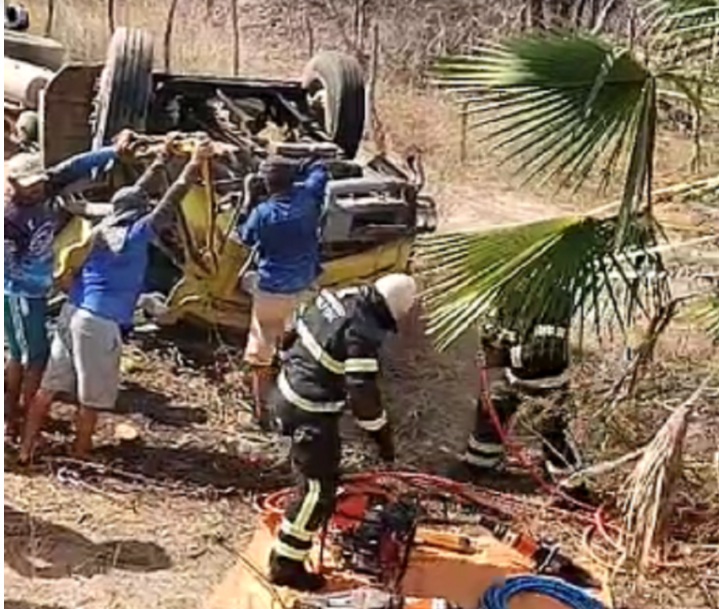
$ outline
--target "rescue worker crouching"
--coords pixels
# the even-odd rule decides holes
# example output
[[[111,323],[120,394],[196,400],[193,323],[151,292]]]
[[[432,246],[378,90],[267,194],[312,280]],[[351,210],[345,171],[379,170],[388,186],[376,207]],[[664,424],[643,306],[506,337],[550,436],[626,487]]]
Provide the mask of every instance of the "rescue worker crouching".
[[[304,563],[312,545],[313,536],[331,516],[338,482],[341,453],[339,422],[343,409],[348,404],[358,424],[378,445],[381,458],[386,462],[394,461],[394,448],[391,428],[381,400],[377,379],[379,371],[378,352],[387,333],[398,331],[397,323],[408,314],[414,303],[417,290],[414,279],[404,274],[392,274],[381,278],[372,286],[334,292],[323,290],[297,321],[295,341],[289,349],[271,401],[272,408],[282,433],[292,438],[291,458],[299,479],[298,498],[288,506],[270,557],[270,578],[273,583],[307,591],[319,590],[324,584],[324,577],[307,571]]]
[[[532,396],[548,398],[554,403],[542,414],[536,426],[542,440],[545,473],[552,479],[562,478],[573,472],[580,464],[580,456],[568,432],[570,395],[568,372],[569,364],[569,327],[566,323],[536,323],[523,339],[512,331],[502,330],[485,333],[482,339],[481,364],[484,370],[481,393],[477,400],[474,427],[461,460],[465,473],[471,476],[501,469],[505,464],[506,450],[497,423],[505,431],[510,420],[516,413],[524,398]],[[488,408],[488,399],[496,415],[496,421]]]

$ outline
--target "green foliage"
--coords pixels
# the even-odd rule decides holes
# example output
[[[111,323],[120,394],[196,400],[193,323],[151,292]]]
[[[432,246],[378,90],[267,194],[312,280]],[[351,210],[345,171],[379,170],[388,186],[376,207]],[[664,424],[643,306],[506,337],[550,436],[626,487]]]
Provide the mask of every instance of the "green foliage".
[[[663,297],[664,291],[637,280],[638,258],[659,263],[656,256],[635,256],[653,245],[653,236],[648,227],[632,232],[632,252],[616,253],[614,246],[614,237],[618,220],[616,216],[603,219],[579,216],[568,216],[517,226],[501,227],[479,233],[456,233],[434,236],[419,240],[418,251],[426,270],[425,276],[430,286],[424,296],[430,313],[429,328],[440,348],[445,348],[482,318],[498,313],[504,322],[520,333],[529,331],[536,322],[562,324],[577,313],[598,329],[605,320],[616,319],[621,327],[632,318],[638,307],[651,306],[651,301]]]
[[[719,290],[716,290],[714,294],[709,295],[696,306],[693,312],[695,317],[707,330],[710,335],[715,341],[719,341]]]
[[[641,14],[644,43],[630,50],[590,34],[553,32],[520,36],[498,43],[486,42],[471,55],[439,59],[434,69],[435,82],[460,96],[481,141],[491,144],[503,162],[513,161],[528,181],[550,181],[579,188],[593,172],[599,172],[604,185],[614,175],[622,175],[623,190],[617,213],[612,217],[572,216],[476,233],[437,235],[422,240],[417,253],[430,272],[426,302],[430,317],[429,328],[442,348],[450,344],[465,330],[485,316],[500,313],[506,324],[522,332],[536,322],[576,315],[599,330],[606,320],[629,323],[638,307],[658,305],[668,296],[666,283],[640,280],[641,272],[633,268],[637,260],[650,261],[649,271],[663,271],[660,255],[645,253],[656,244],[652,206],[652,180],[657,124],[657,92],[686,100],[698,113],[704,110],[703,98],[719,91],[716,62],[719,39],[719,0],[651,0],[643,6]],[[715,180],[710,179],[701,188],[715,189]]]

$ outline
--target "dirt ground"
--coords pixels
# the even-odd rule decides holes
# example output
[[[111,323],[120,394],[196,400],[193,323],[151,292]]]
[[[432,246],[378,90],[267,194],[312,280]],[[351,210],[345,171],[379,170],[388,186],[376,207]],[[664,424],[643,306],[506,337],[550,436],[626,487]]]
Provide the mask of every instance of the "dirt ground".
[[[103,420],[96,463],[84,466],[62,456],[70,434],[71,407],[58,405],[45,450],[46,457],[28,472],[15,469],[12,450],[6,450],[5,497],[5,600],[9,607],[157,608],[197,608],[233,561],[233,552],[241,549],[254,525],[253,499],[258,493],[285,485],[291,480],[282,440],[261,435],[251,424],[243,403],[238,400],[237,351],[225,345],[216,350],[194,339],[169,337],[132,343],[125,351],[126,373],[118,416]],[[396,429],[400,467],[442,472],[462,447],[471,418],[474,377],[471,340],[447,355],[437,355],[421,334],[410,334],[389,344],[384,361],[384,390]],[[712,365],[705,350],[672,342],[672,362],[655,366],[633,405],[622,405],[605,418],[599,435],[591,426],[601,394],[608,389],[616,372],[593,353],[575,373],[579,439],[593,455],[618,456],[648,440],[666,415],[664,409],[686,398]],[[687,456],[691,477],[682,491],[683,520],[693,513],[696,530],[687,537],[693,543],[719,543],[710,524],[719,512],[708,513],[717,489],[711,473],[711,456],[719,443],[719,403],[715,387],[698,407],[699,419],[690,433]],[[617,582],[618,599],[628,607],[711,608],[702,589],[690,584],[677,593],[677,582],[691,575],[704,586],[716,586],[715,574],[673,571],[657,575],[634,591],[621,576]],[[345,470],[354,471],[375,466],[374,451],[348,423]],[[578,544],[578,532],[560,521],[533,518],[532,527],[537,533],[566,539],[570,550]],[[542,493],[520,475],[484,482],[495,488],[536,496]],[[112,436],[118,421],[128,422],[141,432],[139,441],[123,442]],[[706,558],[706,550],[692,545],[697,557]],[[687,528],[683,521],[676,522],[678,535]]]
[[[253,500],[256,494],[286,485],[291,480],[283,441],[256,431],[239,393],[239,348],[179,332],[171,336],[137,337],[126,349],[120,415],[102,420],[97,462],[81,465],[62,456],[70,434],[72,407],[57,405],[43,460],[27,472],[16,468],[12,446],[5,449],[5,607],[12,609],[196,609],[232,564],[254,526]],[[497,172],[491,159],[470,145],[470,161],[460,164],[458,153],[459,124],[449,105],[433,96],[396,88],[380,97],[392,148],[416,142],[425,150],[430,189],[439,202],[443,230],[522,221],[594,204],[592,200],[519,189],[514,181]],[[472,336],[446,354],[438,354],[417,328],[388,345],[383,362],[385,396],[395,424],[401,466],[442,472],[462,448],[471,425],[476,382]],[[617,345],[589,345],[574,375],[578,438],[587,448],[590,460],[616,457],[645,443],[665,420],[669,409],[688,397],[705,376],[719,367],[716,352],[693,328],[679,325],[662,343],[659,356],[635,399],[610,410],[601,407],[621,362]],[[719,476],[713,461],[719,442],[719,390],[714,383],[702,398],[687,444],[688,475],[678,499],[681,508],[672,551],[693,552],[703,564],[687,559],[687,569],[665,569],[639,581],[620,575],[616,579],[617,606],[629,609],[715,609],[719,604],[719,560],[703,561],[719,548],[716,531]],[[64,34],[85,57],[96,57],[104,47],[104,37],[87,34],[94,29],[102,32],[103,6],[89,3],[59,3],[55,23],[66,23]],[[278,76],[296,73],[296,61],[279,62],[280,52],[254,41],[243,56],[243,70],[266,74],[268,64]],[[350,471],[377,465],[373,451],[348,422],[344,466]],[[203,64],[193,45],[204,36],[199,32],[188,44],[178,45],[179,62],[194,69]],[[578,538],[558,520],[532,523],[537,532]],[[139,440],[127,443],[114,437],[117,422],[128,421],[139,430]],[[153,17],[139,16],[134,3],[118,3],[122,23],[146,22]],[[523,479],[487,482],[534,496],[538,490]],[[29,6],[44,16],[44,2],[28,2]],[[597,489],[615,484],[610,476]],[[163,29],[154,23],[158,40]]]

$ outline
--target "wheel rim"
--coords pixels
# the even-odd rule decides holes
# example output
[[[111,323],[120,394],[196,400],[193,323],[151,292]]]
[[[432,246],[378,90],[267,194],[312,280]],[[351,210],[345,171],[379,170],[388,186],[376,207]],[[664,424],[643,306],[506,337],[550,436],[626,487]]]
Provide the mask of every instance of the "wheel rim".
[[[332,123],[327,103],[327,91],[323,82],[319,79],[315,79],[309,83],[306,95],[310,116],[316,120],[320,125],[323,131],[332,138],[334,126]]]

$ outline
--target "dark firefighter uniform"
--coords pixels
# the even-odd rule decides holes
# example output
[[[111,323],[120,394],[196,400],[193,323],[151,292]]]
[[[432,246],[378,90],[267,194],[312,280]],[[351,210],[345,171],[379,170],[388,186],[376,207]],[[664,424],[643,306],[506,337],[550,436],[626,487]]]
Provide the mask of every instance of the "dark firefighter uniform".
[[[319,588],[323,582],[320,576],[305,572],[304,562],[312,545],[312,538],[331,515],[336,493],[341,455],[339,424],[341,412],[348,404],[357,422],[379,445],[381,457],[388,462],[394,459],[394,450],[387,415],[382,405],[377,380],[379,369],[378,352],[387,333],[397,331],[396,322],[384,296],[372,285],[338,292],[323,290],[295,323],[296,339],[286,353],[272,404],[281,432],[292,437],[291,458],[299,477],[299,492],[295,501],[288,506],[271,557],[271,575],[273,582],[309,590]]]
[[[525,396],[551,397],[554,405],[537,420],[536,429],[542,437],[546,469],[551,476],[558,476],[568,473],[579,464],[579,456],[567,430],[568,423],[569,381],[567,373],[569,365],[568,323],[540,323],[533,326],[523,339],[513,332],[505,330],[486,332],[482,339],[481,365],[485,367],[488,386],[480,391],[488,393],[501,427],[506,429],[509,421],[516,412]],[[481,394],[477,399],[475,422],[462,461],[471,468],[492,469],[500,467],[505,460],[505,449],[500,435]]]

